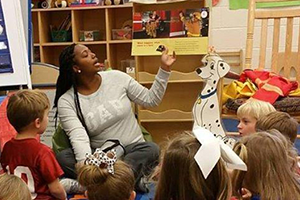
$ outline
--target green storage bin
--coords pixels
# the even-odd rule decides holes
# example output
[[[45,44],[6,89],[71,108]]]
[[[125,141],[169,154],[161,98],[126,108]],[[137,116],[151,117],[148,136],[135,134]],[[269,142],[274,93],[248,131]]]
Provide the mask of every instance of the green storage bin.
[[[62,30],[58,31],[55,30],[51,31],[51,36],[52,42],[67,42],[72,41],[72,35],[71,31]]]

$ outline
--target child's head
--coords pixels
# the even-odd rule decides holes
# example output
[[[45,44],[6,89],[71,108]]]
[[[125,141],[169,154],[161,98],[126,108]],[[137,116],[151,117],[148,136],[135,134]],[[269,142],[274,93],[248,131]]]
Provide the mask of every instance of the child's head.
[[[15,128],[17,132],[21,132],[31,124],[35,125],[39,130],[39,134],[43,133],[47,126],[48,120],[48,112],[50,105],[49,101],[45,93],[41,91],[37,90],[21,90],[10,96],[7,107],[7,116],[10,123]]]
[[[237,111],[237,117],[238,117],[240,121],[237,128],[239,132],[242,136],[254,133],[256,129],[255,128],[256,123],[258,119],[259,119],[263,116],[271,112],[273,112],[277,110],[268,102],[266,102],[254,99],[249,99],[248,101],[240,106]]]
[[[0,199],[3,200],[31,200],[31,194],[28,187],[24,181],[18,177],[14,175],[9,175],[5,173],[1,175],[0,176]]]
[[[229,176],[221,160],[219,160],[206,179],[204,177],[194,157],[201,145],[194,135],[186,132],[185,133],[177,135],[167,146],[162,158],[162,164],[156,193],[155,200],[185,200],[210,199],[227,200],[231,194],[231,186]]]
[[[134,186],[135,181],[133,172],[127,164],[120,160],[116,161],[106,161],[101,158],[97,157],[97,152],[92,155],[92,159],[87,158],[84,165],[78,167],[78,179],[79,183],[87,189],[87,195],[89,200],[100,200],[104,199],[115,200],[134,200],[135,197]],[[109,157],[109,153],[105,154]],[[113,171],[110,170],[113,169]]]
[[[259,131],[263,131],[272,129],[276,129],[277,130],[284,135],[293,143],[295,142],[297,136],[298,122],[287,113],[278,111],[274,111],[264,116],[259,119],[258,120],[256,124],[256,129]]]
[[[292,168],[293,163],[291,163],[291,155],[290,151],[292,151],[291,146],[287,139],[280,133],[274,129],[269,131],[252,134],[242,138],[240,142],[235,145],[234,150],[244,161],[247,165],[247,172],[242,172],[238,170],[234,170],[232,178],[233,186],[233,194],[239,196],[242,187],[251,191],[252,194],[259,195],[263,199],[300,199],[300,187],[295,172]]]

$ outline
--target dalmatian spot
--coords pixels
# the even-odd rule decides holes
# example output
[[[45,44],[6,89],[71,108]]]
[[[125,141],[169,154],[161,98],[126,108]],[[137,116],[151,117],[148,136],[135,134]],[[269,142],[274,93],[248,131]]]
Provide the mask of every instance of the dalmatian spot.
[[[210,107],[211,109],[214,108],[214,104],[211,104]]]
[[[216,80],[215,81],[214,79],[213,84],[216,84]]]
[[[218,124],[218,127],[220,127],[220,124]]]
[[[211,90],[207,90],[207,91],[209,94]]]
[[[208,125],[211,127],[211,124]]]
[[[211,87],[211,91],[212,90],[215,88]]]
[[[218,121],[220,120],[216,120],[216,123],[220,122]]]

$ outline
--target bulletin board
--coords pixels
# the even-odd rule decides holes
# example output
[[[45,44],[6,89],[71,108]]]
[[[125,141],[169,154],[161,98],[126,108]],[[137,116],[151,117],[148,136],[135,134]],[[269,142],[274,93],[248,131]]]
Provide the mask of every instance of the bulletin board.
[[[1,7],[0,16],[0,33],[3,32],[0,35],[0,87],[7,86],[26,85],[31,89],[31,82],[29,68],[28,56],[28,52],[26,44],[26,39],[24,31],[23,19],[21,7],[19,0],[0,0]]]

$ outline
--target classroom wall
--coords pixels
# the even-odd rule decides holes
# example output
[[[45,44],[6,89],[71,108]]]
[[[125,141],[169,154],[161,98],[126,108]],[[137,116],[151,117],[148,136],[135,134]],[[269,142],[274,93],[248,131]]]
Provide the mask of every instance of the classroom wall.
[[[217,51],[236,51],[242,49],[245,55],[246,39],[247,27],[247,23],[248,13],[246,9],[234,10],[229,10],[229,0],[220,0],[219,4],[212,8],[211,19],[210,45],[213,45]],[[255,34],[254,37],[253,65],[251,66],[258,66],[259,44],[259,35]],[[297,43],[299,32],[299,18],[294,21],[296,28],[294,28],[293,41],[293,49],[297,49]],[[285,32],[285,28],[281,26],[280,49],[284,51]],[[267,57],[269,61],[271,53],[270,49],[271,49],[272,42],[268,40],[267,47]],[[260,29],[261,23],[259,22],[255,24],[255,33],[258,32],[260,33]],[[269,24],[268,34],[273,34],[272,30],[273,26],[273,20]],[[286,20],[281,23],[286,25]],[[270,66],[270,62],[267,62],[267,66]]]

